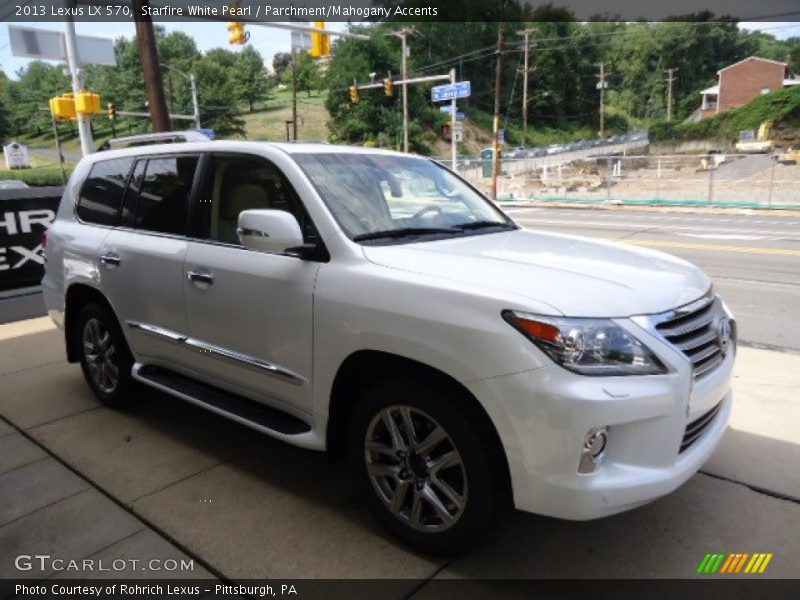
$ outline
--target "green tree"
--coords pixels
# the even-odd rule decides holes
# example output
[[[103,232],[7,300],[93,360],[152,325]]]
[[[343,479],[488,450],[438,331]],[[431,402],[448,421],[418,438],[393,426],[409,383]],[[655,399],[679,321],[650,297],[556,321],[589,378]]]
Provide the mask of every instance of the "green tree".
[[[239,101],[247,105],[251,113],[256,103],[266,100],[270,87],[270,81],[265,71],[263,59],[259,52],[251,46],[245,46],[238,55],[233,72],[233,80]]]
[[[34,61],[16,72],[17,80],[8,82],[4,100],[12,130],[17,136],[25,132],[40,134],[50,128],[50,114],[45,109],[49,107],[49,99],[55,96],[59,96],[71,90],[70,80],[63,65],[53,65],[39,61]]]
[[[359,102],[351,105],[348,89],[355,77],[361,82],[368,82],[370,73],[375,72],[379,78],[391,72],[396,75],[400,70],[400,45],[397,39],[386,35],[390,28],[386,25],[375,25],[358,31],[372,34],[369,40],[341,39],[334,44],[334,56],[328,66],[327,78],[329,89],[326,106],[331,116],[329,123],[330,136],[333,141],[357,143],[372,141],[390,145],[397,148],[402,144],[402,116],[399,86],[394,97],[387,97],[381,89],[363,91]],[[409,85],[408,89],[410,121],[409,132],[410,145],[414,151],[425,153],[430,151],[428,144],[436,134],[426,136],[425,132],[437,131],[446,118],[430,103],[430,85]],[[413,62],[409,70],[413,72]]]
[[[4,97],[5,99],[5,93],[9,82],[7,77],[4,72],[0,69],[0,143],[5,141],[10,132],[10,125],[8,115],[8,110],[5,104]]]
[[[291,64],[292,56],[290,52],[279,52],[274,55],[272,63],[274,75],[275,79],[279,81],[282,80],[283,74],[287,67]]]
[[[323,78],[318,64],[307,52],[299,52],[295,56],[296,85],[298,91],[305,91],[310,98],[312,90],[317,90],[321,88],[323,84]],[[286,85],[291,86],[293,82],[293,69],[290,67],[283,72],[283,81]]]
[[[235,88],[230,70],[219,63],[217,59],[221,53],[212,51],[194,63],[193,68],[196,75],[200,107],[201,120],[204,126],[215,129],[220,136],[233,135],[245,135],[244,122],[237,114],[236,106],[232,99],[236,97]]]

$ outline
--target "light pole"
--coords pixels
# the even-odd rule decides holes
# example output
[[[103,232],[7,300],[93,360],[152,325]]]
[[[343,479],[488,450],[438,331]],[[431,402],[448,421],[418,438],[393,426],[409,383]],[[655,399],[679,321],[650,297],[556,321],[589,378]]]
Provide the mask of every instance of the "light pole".
[[[191,73],[188,75],[178,70],[170,68],[168,65],[161,63],[161,66],[173,73],[178,74],[190,81],[193,110],[193,114],[195,122],[195,128],[201,129],[200,114],[196,81],[195,75]]]
[[[65,46],[68,66],[71,76],[73,98],[77,100],[79,94],[83,86],[83,73],[78,52],[74,21],[72,17],[68,16],[65,22]],[[88,115],[78,112],[77,117],[78,129],[81,145],[82,155],[85,156],[94,152],[95,148]],[[65,3],[67,7],[73,7],[74,3],[69,2],[69,0]]]

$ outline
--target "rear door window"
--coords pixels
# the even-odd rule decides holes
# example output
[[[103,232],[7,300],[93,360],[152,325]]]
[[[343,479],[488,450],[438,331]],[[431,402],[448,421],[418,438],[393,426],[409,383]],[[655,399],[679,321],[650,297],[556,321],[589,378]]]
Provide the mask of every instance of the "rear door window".
[[[174,156],[148,159],[136,203],[134,224],[135,228],[154,232],[181,235],[185,234],[188,199],[192,190],[198,163],[198,156]]]
[[[121,158],[97,162],[93,165],[87,178],[82,188],[77,208],[77,215],[84,222],[102,225],[113,226],[117,224],[119,211],[123,200],[127,179],[133,163],[133,158]]]

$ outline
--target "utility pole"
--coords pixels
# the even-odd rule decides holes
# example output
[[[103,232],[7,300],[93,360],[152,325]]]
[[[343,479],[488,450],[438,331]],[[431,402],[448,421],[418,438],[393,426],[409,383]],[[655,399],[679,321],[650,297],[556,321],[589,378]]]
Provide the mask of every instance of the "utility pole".
[[[600,91],[600,106],[599,110],[600,122],[600,127],[599,136],[600,138],[604,137],[605,117],[605,110],[604,103],[605,91],[607,87],[607,83],[606,79],[610,74],[605,71],[605,66],[607,63],[598,63],[600,72],[597,76],[599,80],[597,86]]]
[[[664,71],[668,74],[667,77],[668,90],[667,111],[667,120],[669,123],[672,119],[673,99],[673,84],[677,78],[673,74],[679,70],[678,68],[671,68]]]
[[[451,150],[451,167],[454,172],[457,170],[457,147],[456,136],[457,108],[456,99],[454,96],[451,101]],[[454,86],[456,83],[456,71],[454,67],[450,71],[450,84]]]
[[[500,171],[500,152],[499,129],[501,106],[502,76],[503,70],[503,49],[506,25],[504,20],[505,10],[505,0],[502,0],[500,11],[500,20],[498,33],[497,54],[495,85],[494,110],[493,123],[493,158],[492,181],[492,199],[497,200],[497,188],[498,178]]]
[[[291,49],[292,58],[291,62],[292,76],[292,138],[295,142],[298,138],[297,111],[297,81],[296,58],[295,48],[293,46]]]
[[[83,87],[83,73],[78,52],[76,35],[74,21],[71,16],[67,16],[65,23],[65,45],[68,67],[71,75],[71,79],[73,98],[77,99],[78,95]],[[95,148],[90,125],[90,119],[88,115],[77,113],[78,130],[81,144],[82,155],[85,156],[94,152]],[[65,5],[69,8],[76,6],[74,0],[66,0]]]
[[[194,74],[190,74],[190,79],[191,91],[193,107],[193,113],[195,120],[195,124],[196,128],[201,129],[200,112],[199,107],[197,90],[196,79]]]
[[[528,109],[528,75],[535,70],[529,67],[529,39],[530,35],[536,33],[535,29],[527,28],[521,31],[517,31],[517,35],[524,36],[524,66],[522,70],[523,76],[523,93],[522,108],[523,130],[523,145],[527,144]]]
[[[407,60],[408,54],[407,37],[415,33],[414,28],[403,28],[403,29],[392,32],[390,34],[401,39],[401,50],[402,54],[401,59],[402,81],[407,80]],[[408,104],[407,85],[403,82],[402,87],[403,123],[403,152],[409,153],[408,119]]]
[[[171,130],[169,114],[167,108],[163,86],[163,81],[157,51],[155,35],[151,17],[145,14],[144,9],[149,7],[149,0],[133,0],[133,6],[136,29],[137,44],[140,56],[144,78],[152,127],[154,132],[167,132]]]

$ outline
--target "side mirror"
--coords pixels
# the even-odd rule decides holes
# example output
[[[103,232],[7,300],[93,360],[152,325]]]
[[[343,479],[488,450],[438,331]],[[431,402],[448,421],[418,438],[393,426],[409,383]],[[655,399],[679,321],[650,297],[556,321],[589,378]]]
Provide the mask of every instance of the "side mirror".
[[[239,215],[237,233],[240,240],[244,247],[250,250],[267,253],[280,254],[291,248],[303,245],[303,236],[296,218],[291,213],[281,210],[265,209],[243,210]]]

